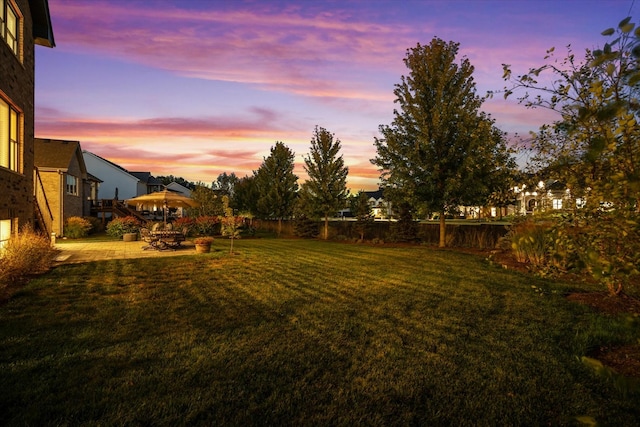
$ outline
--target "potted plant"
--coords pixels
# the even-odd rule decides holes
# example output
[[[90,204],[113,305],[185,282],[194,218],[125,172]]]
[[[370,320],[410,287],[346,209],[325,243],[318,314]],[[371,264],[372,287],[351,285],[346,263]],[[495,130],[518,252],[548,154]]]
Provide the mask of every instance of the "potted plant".
[[[205,236],[207,237],[199,237],[194,240],[195,247],[196,249],[196,253],[209,253],[211,249],[211,246],[214,240],[213,237]]]

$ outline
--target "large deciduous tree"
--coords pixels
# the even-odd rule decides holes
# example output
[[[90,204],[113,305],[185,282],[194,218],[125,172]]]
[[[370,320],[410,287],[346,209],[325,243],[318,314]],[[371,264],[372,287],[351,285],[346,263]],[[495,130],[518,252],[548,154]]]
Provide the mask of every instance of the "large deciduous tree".
[[[480,111],[483,99],[476,95],[475,84],[472,76],[474,69],[466,57],[456,64],[459,44],[434,38],[428,46],[421,45],[408,49],[404,62],[409,71],[408,76],[402,76],[394,91],[399,108],[394,109],[394,119],[391,125],[380,125],[379,130],[383,137],[374,139],[378,156],[371,161],[380,168],[383,185],[395,198],[426,206],[429,211],[440,213],[440,231],[439,246],[446,246],[445,225],[446,214],[453,211],[460,205],[482,204],[490,194],[504,184],[490,178],[503,161],[511,158],[506,154],[506,144],[491,119]]]
[[[235,190],[235,186],[239,183],[239,178],[233,172],[229,174],[225,172],[218,175],[217,180],[212,182],[212,189],[217,191],[222,195],[227,195],[231,198],[233,198]]]
[[[297,181],[298,177],[293,173],[294,167],[295,154],[282,142],[277,142],[272,148],[269,156],[263,160],[263,162],[255,174],[258,193],[257,209],[260,216],[267,218],[277,218],[278,222],[278,236],[281,234],[283,218],[288,218],[292,216],[296,200],[298,187]]]
[[[328,223],[329,217],[335,215],[337,211],[344,207],[348,193],[346,186],[346,180],[348,173],[348,169],[344,164],[343,156],[339,155],[341,148],[341,142],[332,133],[321,127],[316,126],[311,143],[309,156],[304,159],[305,164],[304,168],[310,178],[304,187],[304,199],[313,205],[314,209],[322,213],[324,220],[324,239],[328,239]]]

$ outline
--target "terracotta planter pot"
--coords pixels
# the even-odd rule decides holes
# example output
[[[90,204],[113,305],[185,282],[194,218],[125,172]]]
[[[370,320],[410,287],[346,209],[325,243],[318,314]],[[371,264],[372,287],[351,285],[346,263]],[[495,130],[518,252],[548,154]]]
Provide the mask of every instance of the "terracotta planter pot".
[[[127,233],[123,234],[123,241],[127,242],[136,241],[137,239],[138,234],[136,233]]]
[[[197,253],[209,253],[211,249],[211,244],[195,244],[196,252]]]

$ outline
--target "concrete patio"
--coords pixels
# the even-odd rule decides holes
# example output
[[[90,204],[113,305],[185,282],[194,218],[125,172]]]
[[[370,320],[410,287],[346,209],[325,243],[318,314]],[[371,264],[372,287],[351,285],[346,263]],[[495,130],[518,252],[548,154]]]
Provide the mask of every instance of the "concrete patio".
[[[89,242],[90,241],[77,242],[57,242],[55,248],[60,251],[55,260],[57,264],[81,263],[95,261],[115,259],[126,259],[174,256],[196,254],[195,247],[192,242],[188,241],[182,243],[182,247],[175,250],[164,250],[162,251],[150,249],[144,250],[143,247],[147,246],[147,243],[140,241],[127,242],[115,241]]]

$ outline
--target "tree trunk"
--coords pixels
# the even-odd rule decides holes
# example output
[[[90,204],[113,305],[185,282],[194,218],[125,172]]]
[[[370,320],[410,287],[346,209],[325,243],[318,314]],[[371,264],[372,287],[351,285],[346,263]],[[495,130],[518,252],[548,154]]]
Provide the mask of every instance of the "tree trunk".
[[[324,232],[324,240],[328,240],[328,225],[329,221],[328,219],[328,215],[325,215]]]
[[[278,218],[278,222],[277,237],[279,238],[281,234],[282,228],[282,217]]]
[[[446,245],[446,227],[445,212],[444,210],[440,212],[439,231],[439,247],[444,248]]]

